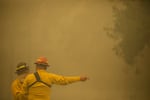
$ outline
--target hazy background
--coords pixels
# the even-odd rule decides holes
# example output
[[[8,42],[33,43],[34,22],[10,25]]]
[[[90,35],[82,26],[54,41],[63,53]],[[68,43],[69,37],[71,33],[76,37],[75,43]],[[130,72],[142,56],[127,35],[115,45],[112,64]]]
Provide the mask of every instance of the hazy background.
[[[132,31],[128,27],[138,25],[140,17],[134,23],[118,24],[118,22],[122,23],[130,21],[128,15],[136,13],[141,14],[138,9],[140,3],[137,3],[136,0],[128,7],[126,2],[122,4],[121,0],[0,0],[0,56],[0,69],[0,100],[12,100],[10,88],[11,82],[16,77],[15,73],[15,68],[18,62],[23,61],[27,62],[31,67],[31,72],[33,72],[35,68],[34,64],[33,64],[37,57],[42,56],[46,56],[48,59],[52,67],[47,70],[50,72],[63,75],[86,75],[90,77],[90,80],[86,82],[81,82],[65,86],[58,86],[54,85],[52,89],[52,100],[97,100],[149,100],[149,85],[150,81],[149,74],[150,57],[149,38],[150,31],[148,29],[149,18],[146,19],[143,25],[147,25],[144,29],[149,34],[144,36],[137,41],[132,41],[142,36],[143,35],[137,35],[136,32]],[[116,48],[120,48],[123,54],[124,55],[118,56]],[[131,48],[142,44],[144,40],[148,40],[142,46],[142,48]],[[130,12],[129,14],[117,10],[120,9],[125,9],[130,7],[132,7],[124,12]],[[120,46],[120,40],[126,40],[128,39],[132,40],[123,42],[124,44]],[[126,33],[130,33],[129,35],[120,35],[121,33],[125,34],[124,31],[119,31],[124,29]],[[119,15],[128,16],[121,20]],[[131,55],[138,50],[139,52],[133,55]],[[145,34],[142,30],[140,34]],[[130,10],[135,7],[134,11]],[[126,30],[122,27],[126,26]],[[120,39],[116,39],[117,35]],[[140,28],[134,28],[138,30]],[[136,58],[136,61],[132,61]],[[114,34],[118,32],[119,34]]]

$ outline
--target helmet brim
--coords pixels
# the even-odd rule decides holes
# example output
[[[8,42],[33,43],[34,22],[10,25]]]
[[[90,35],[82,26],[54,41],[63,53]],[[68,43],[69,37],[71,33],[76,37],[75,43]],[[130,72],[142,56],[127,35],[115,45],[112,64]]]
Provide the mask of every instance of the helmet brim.
[[[36,62],[33,64],[39,65],[43,65],[48,67],[51,66],[47,63],[42,63]]]

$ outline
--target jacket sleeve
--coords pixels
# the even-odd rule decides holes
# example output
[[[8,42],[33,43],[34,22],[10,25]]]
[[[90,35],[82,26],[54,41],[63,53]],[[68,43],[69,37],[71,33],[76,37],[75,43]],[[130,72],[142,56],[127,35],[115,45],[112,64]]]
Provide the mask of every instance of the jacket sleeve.
[[[21,100],[21,98],[22,94],[21,96],[22,90],[22,85],[23,84],[19,83],[20,82],[16,80],[12,83],[11,87],[14,100]]]
[[[50,80],[51,78],[52,84],[65,85],[69,84],[80,81],[80,77],[76,76],[68,77],[54,74],[52,74]]]
[[[28,75],[25,79],[22,85],[22,89],[20,94],[20,98],[22,98],[19,100],[27,100],[28,90],[28,77],[31,75]]]
[[[22,86],[22,95],[25,97],[28,93],[28,80],[30,76],[29,74],[25,79]]]

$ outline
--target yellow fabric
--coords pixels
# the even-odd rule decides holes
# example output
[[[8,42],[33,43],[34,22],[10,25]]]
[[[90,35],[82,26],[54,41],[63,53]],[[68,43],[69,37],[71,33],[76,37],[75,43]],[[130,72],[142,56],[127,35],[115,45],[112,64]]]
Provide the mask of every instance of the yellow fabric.
[[[34,75],[35,74],[32,74],[28,75],[24,81],[23,88],[23,93],[27,95],[28,99],[29,100],[50,100],[51,88],[44,84],[39,82],[36,83],[28,89],[28,86],[34,82],[36,81],[36,79]],[[66,77],[54,74],[49,73],[44,70],[38,70],[38,72],[42,81],[43,81],[50,85],[54,84],[65,85],[75,82],[80,81],[80,77]]]
[[[13,81],[11,86],[13,97],[14,100],[26,100],[24,99],[23,99],[21,94],[22,90],[22,84],[19,79],[17,79]]]

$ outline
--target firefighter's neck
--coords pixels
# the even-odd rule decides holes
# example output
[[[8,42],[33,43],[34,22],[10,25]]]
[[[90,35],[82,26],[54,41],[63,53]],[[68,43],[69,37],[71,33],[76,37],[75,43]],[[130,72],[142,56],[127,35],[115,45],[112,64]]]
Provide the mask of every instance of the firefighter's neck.
[[[48,68],[42,67],[36,67],[36,71],[41,70],[46,70]]]

